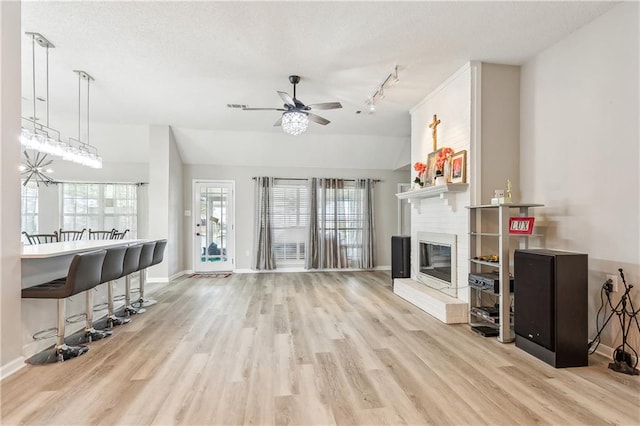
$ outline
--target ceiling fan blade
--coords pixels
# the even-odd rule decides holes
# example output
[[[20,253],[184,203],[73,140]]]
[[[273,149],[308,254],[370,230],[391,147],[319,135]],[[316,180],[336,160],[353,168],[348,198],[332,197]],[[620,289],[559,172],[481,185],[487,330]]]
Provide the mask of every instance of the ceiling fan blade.
[[[242,108],[242,110],[249,111],[258,111],[265,110],[282,111],[286,111],[285,109],[281,108]]]
[[[281,98],[285,103],[293,108],[297,107],[296,106],[294,101],[293,98],[289,97],[291,96],[285,92],[277,91],[277,92]]]
[[[307,113],[308,117],[310,120],[322,125],[326,125],[330,123],[330,121],[322,117],[312,113]]]
[[[281,126],[282,122],[282,117],[280,117],[274,124],[273,126],[275,127],[280,126]]]
[[[325,103],[320,103],[307,105],[308,110],[309,109],[313,109],[324,110],[337,109],[342,108],[342,106],[340,102],[327,102]]]

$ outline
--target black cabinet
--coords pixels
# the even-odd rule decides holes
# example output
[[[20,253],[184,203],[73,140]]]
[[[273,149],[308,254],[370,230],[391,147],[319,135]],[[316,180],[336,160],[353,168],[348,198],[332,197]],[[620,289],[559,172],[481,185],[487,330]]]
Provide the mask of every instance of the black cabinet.
[[[411,240],[409,236],[392,236],[391,244],[392,264],[392,271],[391,275],[392,283],[395,278],[410,278],[411,274],[410,267],[411,245],[410,242]]]
[[[587,346],[588,338],[587,325],[588,259],[586,254],[542,249],[534,250],[516,250],[514,256],[514,327],[516,338],[516,346],[524,350],[555,367],[575,367],[588,365],[588,355]]]

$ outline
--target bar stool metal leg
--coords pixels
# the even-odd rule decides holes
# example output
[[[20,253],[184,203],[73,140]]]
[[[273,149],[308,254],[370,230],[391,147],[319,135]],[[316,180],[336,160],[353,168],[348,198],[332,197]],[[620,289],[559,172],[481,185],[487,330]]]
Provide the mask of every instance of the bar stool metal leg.
[[[108,330],[96,330],[93,326],[93,289],[91,288],[86,291],[86,314],[85,337],[88,342],[99,340],[106,337],[110,336],[112,332]]]
[[[146,269],[142,269],[144,270],[140,270],[139,279],[140,283],[139,284],[140,293],[139,294],[139,299],[135,302],[135,306],[143,307],[147,307],[153,305],[157,303],[157,301],[153,299],[145,299],[144,294],[144,290],[146,279],[146,272],[145,274]]]
[[[125,303],[124,312],[126,316],[134,315],[136,314],[143,313],[147,310],[141,307],[137,308],[133,307],[131,303],[131,273],[125,277]]]
[[[112,328],[116,326],[125,324],[131,321],[129,318],[119,317],[115,315],[114,310],[114,282],[110,280],[107,284],[108,294],[108,304],[107,327]]]
[[[64,339],[65,335],[66,307],[66,298],[56,300],[58,305],[57,310],[58,314],[57,323],[56,344],[55,349],[58,361],[61,362],[81,355],[89,351],[89,347],[82,345],[72,346],[65,343]]]

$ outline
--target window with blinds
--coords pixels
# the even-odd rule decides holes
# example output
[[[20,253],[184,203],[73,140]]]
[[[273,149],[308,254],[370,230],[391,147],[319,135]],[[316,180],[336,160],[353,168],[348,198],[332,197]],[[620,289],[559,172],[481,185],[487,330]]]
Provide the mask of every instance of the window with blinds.
[[[325,203],[319,202],[318,221],[326,239],[338,238],[339,244],[343,249],[350,267],[355,267],[361,255],[362,249],[363,214],[361,203],[362,196],[356,192],[361,192],[364,190],[356,188],[354,182],[344,182],[344,187],[340,189],[335,189],[329,188],[325,189]]]
[[[307,181],[278,179],[274,183],[273,193],[272,224],[276,262],[277,266],[295,266],[304,265],[306,232],[309,221],[309,209]]]
[[[80,230],[84,228],[95,230],[110,230],[115,228],[119,231],[129,230],[127,237],[133,238],[137,237],[137,184],[108,184],[86,183],[62,183],[61,188],[62,207],[61,226],[64,230]]]
[[[34,234],[38,233],[38,187],[35,181],[31,181],[21,187],[21,230],[30,234]]]

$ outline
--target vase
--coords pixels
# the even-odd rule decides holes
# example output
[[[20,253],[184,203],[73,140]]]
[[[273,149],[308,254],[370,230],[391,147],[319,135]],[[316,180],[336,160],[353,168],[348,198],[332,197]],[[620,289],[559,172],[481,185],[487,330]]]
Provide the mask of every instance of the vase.
[[[447,180],[445,176],[437,176],[435,179],[435,185],[443,185],[447,184]]]
[[[443,169],[443,177],[444,177],[446,182],[450,182],[451,172],[450,168],[451,166],[450,161],[445,161]]]

